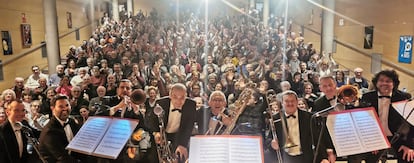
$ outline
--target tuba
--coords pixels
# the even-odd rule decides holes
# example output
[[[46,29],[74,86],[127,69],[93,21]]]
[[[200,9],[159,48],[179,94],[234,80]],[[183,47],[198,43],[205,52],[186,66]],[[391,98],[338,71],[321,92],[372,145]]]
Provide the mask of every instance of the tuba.
[[[246,87],[241,93],[239,97],[234,103],[234,107],[231,111],[230,109],[230,116],[232,119],[230,125],[226,127],[227,128],[223,131],[222,135],[231,135],[232,132],[236,125],[236,123],[238,119],[241,114],[245,109],[249,99],[251,99],[254,93],[256,85],[255,83],[248,83],[246,86]]]

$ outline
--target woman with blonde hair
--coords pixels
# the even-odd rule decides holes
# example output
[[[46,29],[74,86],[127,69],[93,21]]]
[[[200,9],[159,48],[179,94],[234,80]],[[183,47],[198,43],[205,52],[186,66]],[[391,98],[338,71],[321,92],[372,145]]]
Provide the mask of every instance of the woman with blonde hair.
[[[0,101],[1,99],[0,103],[2,107],[7,108],[8,104],[9,104],[13,101],[16,100],[16,96],[15,92],[11,89],[7,89],[3,91],[0,97],[1,97]]]

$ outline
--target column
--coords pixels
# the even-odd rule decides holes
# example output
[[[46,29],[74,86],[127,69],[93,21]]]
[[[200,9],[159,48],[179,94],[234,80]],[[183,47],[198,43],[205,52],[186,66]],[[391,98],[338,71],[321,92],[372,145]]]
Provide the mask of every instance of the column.
[[[321,50],[325,52],[327,53],[325,54],[331,53],[333,49],[334,33],[334,15],[333,13],[326,10],[323,10],[322,23],[322,45]],[[335,1],[333,0],[323,0],[323,5],[333,11],[335,11]]]
[[[48,67],[49,74],[52,74],[56,72],[56,66],[61,63],[60,62],[59,40],[58,31],[57,20],[57,16],[56,1],[54,0],[43,0],[43,8],[45,24],[45,38],[47,55]]]
[[[112,17],[115,21],[119,21],[119,9],[118,0],[112,0]]]
[[[133,8],[133,0],[127,0],[127,7],[128,17],[130,17],[134,15],[135,14]]]
[[[270,3],[269,5],[269,0],[263,0],[263,23],[264,27],[267,27],[268,26],[269,14],[269,7]]]
[[[94,7],[95,5],[94,0],[90,0],[90,9],[91,25],[91,33],[93,33],[96,27],[95,11],[95,7]],[[99,6],[98,8],[100,8]]]

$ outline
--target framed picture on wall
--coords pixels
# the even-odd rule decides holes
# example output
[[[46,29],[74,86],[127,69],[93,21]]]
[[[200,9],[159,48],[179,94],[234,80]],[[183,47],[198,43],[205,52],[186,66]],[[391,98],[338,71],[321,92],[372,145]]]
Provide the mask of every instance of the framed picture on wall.
[[[22,42],[23,48],[29,48],[32,44],[31,28],[30,24],[21,24],[21,30],[22,38]]]
[[[3,54],[6,55],[11,55],[13,53],[12,46],[11,35],[10,37],[9,31],[1,31],[2,41]]]
[[[72,19],[71,12],[67,12],[66,14],[67,20],[67,24],[68,28],[72,28]]]

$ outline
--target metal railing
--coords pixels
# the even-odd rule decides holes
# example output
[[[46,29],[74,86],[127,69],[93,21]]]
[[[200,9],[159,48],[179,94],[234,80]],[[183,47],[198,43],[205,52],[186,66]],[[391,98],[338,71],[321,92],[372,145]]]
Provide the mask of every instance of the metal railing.
[[[29,54],[30,54],[46,45],[46,42],[41,42],[41,43],[33,47],[18,54],[14,55],[10,58],[6,60],[1,64],[4,66],[5,66]],[[74,32],[78,31],[83,28],[90,25],[92,23],[88,23],[82,26],[69,31],[59,36],[59,39],[61,39],[69,35]]]

